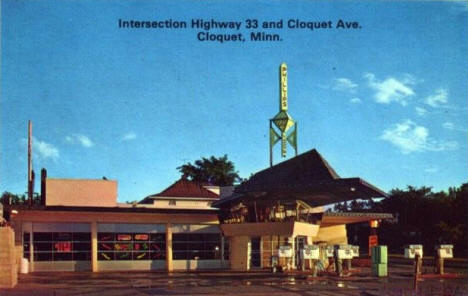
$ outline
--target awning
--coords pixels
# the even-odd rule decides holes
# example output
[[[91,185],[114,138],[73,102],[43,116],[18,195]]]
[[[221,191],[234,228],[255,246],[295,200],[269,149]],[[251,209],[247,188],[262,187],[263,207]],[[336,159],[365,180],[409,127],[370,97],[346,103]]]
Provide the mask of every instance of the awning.
[[[388,213],[368,213],[346,212],[325,212],[322,217],[321,227],[331,226],[336,225],[356,223],[369,221],[376,220],[393,219],[393,215]]]
[[[244,223],[222,224],[220,226],[224,236],[254,236],[277,235],[289,237],[294,237],[298,235],[309,236],[316,236],[319,229],[319,225],[311,224],[307,223],[290,221],[284,222],[270,222],[248,223]]]

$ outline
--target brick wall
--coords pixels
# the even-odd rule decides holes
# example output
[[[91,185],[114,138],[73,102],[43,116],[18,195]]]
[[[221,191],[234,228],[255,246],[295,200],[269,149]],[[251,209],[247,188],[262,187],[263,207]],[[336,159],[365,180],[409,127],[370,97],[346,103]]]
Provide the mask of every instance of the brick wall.
[[[13,230],[9,227],[0,227],[0,288],[13,288],[17,283],[17,260],[15,255],[14,234]]]

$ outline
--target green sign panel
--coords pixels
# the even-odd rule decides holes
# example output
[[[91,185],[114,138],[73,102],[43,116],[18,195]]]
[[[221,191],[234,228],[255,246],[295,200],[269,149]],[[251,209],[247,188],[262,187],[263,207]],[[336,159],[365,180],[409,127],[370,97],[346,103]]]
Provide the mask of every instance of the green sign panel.
[[[280,66],[280,92],[279,113],[270,120],[270,164],[272,167],[273,159],[273,146],[281,140],[281,156],[286,158],[287,152],[287,142],[294,148],[296,156],[297,154],[297,123],[293,119],[287,112],[288,108],[287,81],[287,66],[284,62]],[[278,133],[273,126],[274,125],[278,131]]]

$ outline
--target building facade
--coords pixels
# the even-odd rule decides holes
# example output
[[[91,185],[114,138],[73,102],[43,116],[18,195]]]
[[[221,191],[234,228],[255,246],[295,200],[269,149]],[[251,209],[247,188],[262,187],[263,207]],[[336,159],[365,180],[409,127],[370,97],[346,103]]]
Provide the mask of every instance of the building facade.
[[[183,179],[179,180],[160,193],[148,196],[136,204],[117,204],[117,182],[110,180],[43,179],[43,195],[41,205],[16,207],[11,219],[15,234],[15,244],[23,246],[23,256],[29,260],[31,271],[59,271],[160,270],[164,271],[183,270],[216,269],[248,270],[270,267],[272,256],[276,256],[281,246],[291,246],[294,251],[291,267],[296,269],[298,262],[298,253],[304,245],[319,244],[323,246],[347,243],[346,224],[391,218],[390,214],[330,213],[324,211],[324,206],[342,201],[360,198],[383,197],[385,193],[359,178],[341,179],[315,149],[252,175],[250,179],[238,186],[224,189],[213,186],[199,184]]]
[[[218,225],[217,209],[211,207],[211,203],[218,199],[218,195],[200,185],[184,180],[180,180],[159,194],[145,198],[140,204],[118,204],[116,200],[117,194],[117,182],[108,180],[84,180],[46,179],[46,197],[43,205],[17,208],[17,213],[12,217],[16,235],[16,243],[23,246],[24,257],[29,260],[32,271],[66,270],[70,271],[87,270],[96,271],[119,270],[168,270],[215,269],[228,268],[228,243],[224,240]]]

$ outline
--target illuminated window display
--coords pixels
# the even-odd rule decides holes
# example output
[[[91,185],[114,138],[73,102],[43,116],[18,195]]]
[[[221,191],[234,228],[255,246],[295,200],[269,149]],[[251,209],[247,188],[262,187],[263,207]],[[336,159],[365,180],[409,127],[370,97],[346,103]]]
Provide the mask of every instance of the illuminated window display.
[[[91,234],[86,232],[33,232],[34,259],[36,261],[87,261],[91,260]],[[29,256],[29,247],[24,249],[24,256]],[[25,234],[23,238],[26,243],[29,239],[29,234]]]
[[[165,233],[112,233],[98,233],[98,260],[166,260],[166,250]]]

